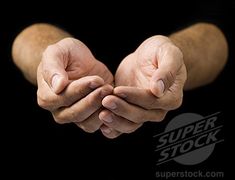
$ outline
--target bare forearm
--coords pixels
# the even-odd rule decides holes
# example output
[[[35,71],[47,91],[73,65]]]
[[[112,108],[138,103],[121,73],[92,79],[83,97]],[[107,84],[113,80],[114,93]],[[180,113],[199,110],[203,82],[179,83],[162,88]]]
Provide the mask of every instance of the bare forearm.
[[[42,53],[46,48],[47,46],[56,42],[66,37],[72,36],[66,32],[54,26],[47,24],[36,24],[31,26],[30,26],[22,31],[16,38],[13,44],[12,51],[12,53],[13,59],[15,63],[23,73],[27,80],[29,80],[31,83],[36,84],[36,77],[38,64],[40,63],[41,59]]]
[[[183,30],[170,35],[170,39],[180,48],[183,53],[184,57],[184,61],[188,72],[188,77],[186,83],[184,87],[185,90],[192,89],[200,86],[205,85],[211,82],[216,78],[223,68],[227,60],[228,52],[228,48],[226,40],[222,32],[215,26],[210,24],[204,23],[199,23]]]

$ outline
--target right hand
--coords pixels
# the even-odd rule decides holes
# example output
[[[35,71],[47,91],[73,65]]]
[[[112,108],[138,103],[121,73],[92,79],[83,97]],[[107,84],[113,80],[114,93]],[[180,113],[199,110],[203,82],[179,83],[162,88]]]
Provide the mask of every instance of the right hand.
[[[102,124],[98,116],[102,106],[102,100],[106,95],[112,94],[113,88],[111,85],[113,82],[113,77],[111,73],[105,65],[99,61],[95,59],[91,52],[81,41],[71,38],[65,38],[57,43],[49,46],[47,48],[43,53],[42,60],[38,67],[37,76],[38,89],[37,94],[38,104],[43,108],[48,110],[52,113],[54,118],[57,123],[68,123],[72,122],[76,124],[86,132],[93,132],[99,129]]]

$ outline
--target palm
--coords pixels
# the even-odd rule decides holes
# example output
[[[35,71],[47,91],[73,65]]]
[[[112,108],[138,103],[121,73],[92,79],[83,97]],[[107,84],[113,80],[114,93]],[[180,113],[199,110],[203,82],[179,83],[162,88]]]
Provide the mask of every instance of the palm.
[[[63,42],[63,49],[61,52],[60,50],[62,57],[68,58],[66,60],[67,64],[66,65],[66,71],[68,75],[69,80],[75,80],[85,76],[90,76],[95,75],[99,76],[104,79],[105,83],[112,83],[113,79],[113,76],[106,66],[104,64],[97,60],[95,58],[87,47],[82,43],[73,39],[68,39],[67,42]]]
[[[172,92],[177,89],[179,85],[185,82],[186,76],[186,72],[185,67],[183,64],[183,60],[181,51],[167,38],[162,36],[156,36],[146,40],[138,47],[136,51],[125,58],[119,66],[115,76],[115,86],[131,86],[148,89],[152,89],[154,93],[159,94],[153,89],[153,86],[159,79],[163,80],[167,89],[170,88],[169,90]],[[171,66],[176,67],[176,70],[172,71]],[[171,78],[173,73],[175,78]],[[167,82],[171,82],[171,86]]]
[[[89,76],[96,75],[102,78],[107,83],[112,83],[113,79],[113,76],[106,66],[104,64],[97,60],[93,60],[89,59],[86,61],[84,59],[80,59],[78,58],[74,60],[72,60],[72,62],[66,69],[68,76],[70,80],[75,80],[85,76]]]
[[[132,86],[136,87],[143,88],[149,87],[149,84],[154,71],[156,70],[156,68],[151,61],[152,60],[147,60],[141,59],[137,57],[136,53],[133,53],[126,57],[119,66],[115,75],[115,85],[118,86]]]

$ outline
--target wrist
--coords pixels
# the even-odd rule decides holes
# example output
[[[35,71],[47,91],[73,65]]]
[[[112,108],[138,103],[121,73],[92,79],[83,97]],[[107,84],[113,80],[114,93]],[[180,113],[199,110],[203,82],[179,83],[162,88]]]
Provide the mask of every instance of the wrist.
[[[12,54],[13,60],[16,65],[22,72],[27,80],[31,82],[32,84],[36,85],[36,77],[38,64],[40,63],[43,51],[45,50],[47,46],[56,42],[66,37],[70,36],[69,34],[65,32],[54,26],[47,24],[35,24],[26,28],[16,37],[12,46]]]

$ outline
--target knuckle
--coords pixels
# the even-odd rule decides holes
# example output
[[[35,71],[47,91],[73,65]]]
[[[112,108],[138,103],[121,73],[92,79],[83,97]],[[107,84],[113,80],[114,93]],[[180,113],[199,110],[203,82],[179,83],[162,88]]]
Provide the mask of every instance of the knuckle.
[[[37,91],[37,102],[39,106],[45,109],[49,108],[50,102],[49,104],[48,99],[45,95],[45,94],[39,92],[41,91]]]
[[[42,90],[38,90],[37,93],[37,102],[39,106],[43,108],[48,110],[52,109],[56,107],[58,103],[57,100],[58,102],[58,98],[56,97],[54,97],[50,95],[49,94],[44,92],[44,93],[40,91]]]
[[[181,95],[177,96],[176,95],[174,99],[173,97],[172,108],[172,109],[176,109],[180,107],[182,104],[183,100],[183,96]]]
[[[75,120],[75,118],[77,122],[78,121],[80,120],[77,115],[77,114],[74,110],[70,109],[68,110],[67,108],[66,110],[60,109],[53,113],[54,120],[59,124],[62,124],[71,122]]]
[[[37,100],[38,105],[42,108],[44,109],[48,109],[48,103],[43,100],[42,99],[38,97]]]
[[[53,114],[53,117],[56,123],[60,124],[64,124],[67,123],[67,119],[62,115],[59,113],[57,114]]]

